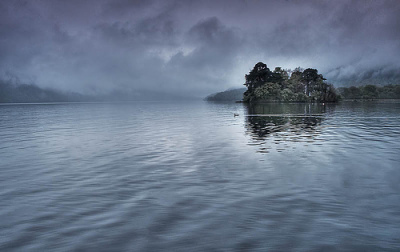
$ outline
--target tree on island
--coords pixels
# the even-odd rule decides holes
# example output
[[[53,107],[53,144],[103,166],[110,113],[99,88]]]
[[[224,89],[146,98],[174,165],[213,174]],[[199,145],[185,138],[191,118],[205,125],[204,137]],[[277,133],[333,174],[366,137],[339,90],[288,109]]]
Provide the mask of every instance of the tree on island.
[[[280,67],[276,67],[274,71],[270,71],[266,64],[262,62],[258,62],[250,72],[245,77],[246,81],[244,85],[248,88],[244,95],[244,102],[271,101],[302,102],[337,102],[338,97],[333,86],[325,82],[326,79],[320,74],[318,74],[318,70],[310,68],[304,70],[300,68],[297,68],[293,71],[283,69]]]

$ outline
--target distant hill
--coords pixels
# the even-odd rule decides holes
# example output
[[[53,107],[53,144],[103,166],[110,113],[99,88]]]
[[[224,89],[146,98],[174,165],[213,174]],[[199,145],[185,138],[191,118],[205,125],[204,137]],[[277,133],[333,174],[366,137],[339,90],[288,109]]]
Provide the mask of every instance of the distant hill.
[[[155,91],[141,90],[115,90],[107,94],[95,97],[97,100],[102,101],[123,102],[134,101],[181,101],[199,99],[191,96],[186,96],[168,93]]]
[[[374,85],[378,87],[381,87],[389,85],[400,85],[400,78],[389,78],[385,76],[378,77],[363,79],[357,79],[357,78],[341,80],[334,79],[330,79],[331,83],[335,83],[335,86],[340,87],[349,87],[354,86],[356,87],[370,85]]]
[[[337,77],[341,75],[340,71],[336,71],[336,77],[334,73],[335,71],[334,69],[328,74],[330,81],[339,87],[361,86],[372,85],[379,86],[396,85],[400,85],[400,69],[396,68],[392,69],[393,70],[388,70],[382,67],[381,68],[377,67],[376,69],[365,70],[363,71],[357,72],[350,76],[344,77]]]
[[[32,84],[16,84],[5,81],[0,80],[0,103],[27,103],[50,102],[76,102],[85,101],[89,99],[89,97],[76,93],[69,92],[69,93],[59,91],[51,89],[44,89]]]
[[[243,98],[243,93],[248,89],[244,88],[239,88],[237,89],[229,89],[225,91],[212,94],[206,97],[205,100],[210,101],[235,101],[242,100]]]
[[[140,101],[179,101],[192,99],[196,98],[190,97],[182,96],[160,92],[141,90],[115,90],[107,94],[91,95],[83,95],[78,93],[68,92],[63,92],[58,90],[41,88],[32,84],[18,84],[0,80],[0,103],[24,103],[69,102],[117,102]]]

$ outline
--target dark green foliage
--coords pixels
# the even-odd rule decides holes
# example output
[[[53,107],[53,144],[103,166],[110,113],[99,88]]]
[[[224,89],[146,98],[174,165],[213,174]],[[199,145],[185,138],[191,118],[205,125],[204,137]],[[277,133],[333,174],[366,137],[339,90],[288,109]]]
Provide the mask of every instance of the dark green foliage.
[[[374,99],[378,98],[378,91],[376,86],[372,85],[367,85],[364,87],[363,94],[364,92],[363,97],[365,99]]]
[[[259,62],[254,67],[249,73],[248,75],[245,75],[246,82],[245,84],[250,91],[254,90],[255,88],[259,87],[264,83],[271,80],[272,74],[272,73],[265,63]]]
[[[379,98],[384,99],[400,99],[400,85],[385,85],[387,86],[379,87],[378,88],[378,94]]]
[[[347,88],[342,88],[342,87],[338,89],[339,92],[342,97],[348,99],[361,99],[362,97],[362,93],[361,89],[354,86]]]
[[[247,91],[244,94],[244,102],[274,101],[297,102],[336,102],[338,97],[334,88],[331,84],[326,83],[322,75],[315,69],[309,68],[305,70],[297,68],[291,73],[290,78],[288,71],[277,66],[272,73],[264,63],[260,62],[253,67],[249,74],[245,75]]]
[[[244,88],[238,88],[240,89],[236,89],[226,90],[226,91],[213,94],[206,97],[205,100],[210,101],[238,101],[243,99],[243,93],[247,90]]]
[[[369,100],[374,99],[400,99],[400,85],[388,85],[381,87],[373,85],[368,85],[362,86],[357,87],[353,86],[349,87],[342,87],[338,88],[339,93],[343,99],[365,99]]]

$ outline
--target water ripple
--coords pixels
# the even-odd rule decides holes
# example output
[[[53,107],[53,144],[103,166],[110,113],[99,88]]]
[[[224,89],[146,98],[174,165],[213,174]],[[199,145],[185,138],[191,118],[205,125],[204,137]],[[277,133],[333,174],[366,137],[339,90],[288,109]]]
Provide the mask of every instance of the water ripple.
[[[296,104],[270,104],[248,107],[242,104],[194,103],[56,104],[0,106],[0,251],[68,251],[72,250],[97,251],[290,251],[353,250],[368,251],[396,251],[400,245],[398,237],[400,218],[400,157],[400,104],[346,104],[338,105]]]

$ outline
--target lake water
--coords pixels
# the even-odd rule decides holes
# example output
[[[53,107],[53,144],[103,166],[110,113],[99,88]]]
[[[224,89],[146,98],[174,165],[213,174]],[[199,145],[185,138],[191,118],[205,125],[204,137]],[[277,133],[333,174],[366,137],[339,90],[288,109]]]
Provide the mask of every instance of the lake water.
[[[224,104],[201,102],[174,103],[162,102],[109,104],[46,104],[0,105],[0,251],[336,251],[398,251],[400,247],[400,103],[348,103],[335,105],[273,104],[248,107],[243,104]]]

